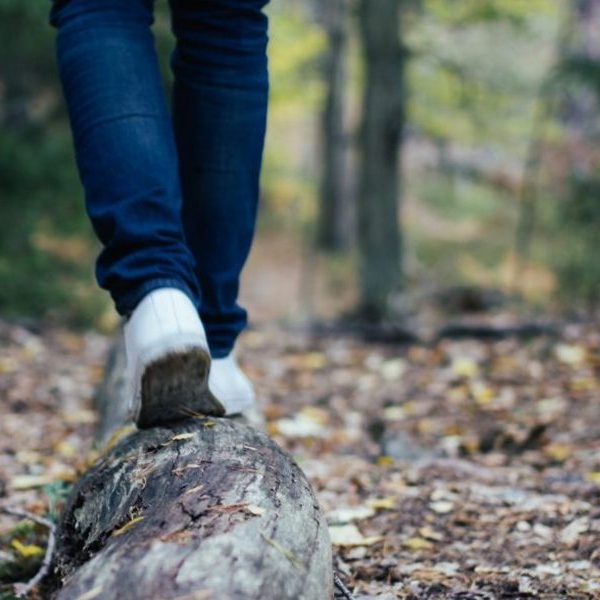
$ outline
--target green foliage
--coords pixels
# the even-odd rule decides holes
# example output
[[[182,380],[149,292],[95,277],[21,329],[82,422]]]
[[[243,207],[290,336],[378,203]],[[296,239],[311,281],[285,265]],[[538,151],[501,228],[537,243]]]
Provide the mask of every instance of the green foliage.
[[[447,2],[433,0],[426,3],[426,11],[407,31],[407,41],[414,57],[409,68],[409,118],[414,127],[425,135],[455,143],[471,145],[493,145],[499,152],[523,155],[527,144],[534,99],[551,63],[553,46],[557,26],[556,13],[552,2],[542,1],[533,3],[497,2]],[[536,55],[536,60],[517,61],[515,57]],[[518,17],[522,27],[513,27],[513,17]],[[462,26],[456,29],[451,26],[458,20]],[[486,21],[473,16],[487,14]],[[496,16],[501,9],[503,18]]]
[[[600,173],[587,177],[572,175],[567,182],[567,195],[559,200],[557,204],[555,227],[559,243],[560,252],[554,252],[554,261],[562,286],[563,293],[571,300],[577,298],[584,301],[588,308],[592,309],[600,303],[600,262],[597,258],[597,252],[600,229]]]
[[[272,32],[269,48],[269,56],[271,87],[271,110],[299,111],[314,110],[319,108],[323,97],[324,83],[320,77],[320,66],[326,46],[326,39],[324,33],[316,25],[308,23],[301,11],[286,10],[274,11],[271,17]]]
[[[294,226],[310,223],[315,217],[315,199],[317,187],[318,159],[314,150],[314,141],[317,137],[318,116],[324,97],[324,84],[321,74],[321,64],[326,42],[325,34],[316,24],[308,19],[306,11],[296,5],[289,6],[273,3],[269,10],[271,29],[269,48],[270,77],[271,85],[268,128],[262,180],[262,185],[265,201],[263,212],[265,222],[270,225],[285,223]]]
[[[80,187],[75,172],[70,139],[66,127],[55,129],[32,127],[13,132],[7,130],[0,140],[0,186],[4,193],[0,222],[0,313],[11,315],[45,315],[63,319],[68,317],[71,322],[85,324],[95,314],[101,312],[102,300],[100,295],[91,303],[81,301],[89,295],[86,289],[92,286],[92,262],[95,246],[83,209]]]
[[[424,0],[424,10],[428,14],[451,26],[470,26],[475,24],[492,25],[502,22],[515,26],[527,27],[533,14],[547,13],[555,8],[552,3],[545,0],[529,0],[525,2],[510,0],[463,0],[459,1],[437,0]]]
[[[594,58],[580,55],[576,55],[564,58],[557,66],[556,71],[555,82],[557,85],[582,87],[592,90],[600,100],[600,62]]]
[[[27,581],[36,574],[41,564],[44,554],[43,548],[46,544],[45,533],[43,538],[41,528],[28,520],[19,521],[11,530],[0,536],[0,548],[7,554],[6,558],[0,561],[0,600],[13,598],[12,583]],[[22,551],[18,551],[19,547]]]
[[[98,321],[105,308],[105,297],[95,291],[92,274],[93,257],[97,250],[83,207],[81,187],[76,173],[70,135],[54,60],[54,32],[47,22],[50,3],[45,0],[22,2],[0,0],[0,37],[5,40],[0,85],[6,91],[0,99],[0,119],[4,134],[0,137],[0,187],[2,198],[0,205],[0,315],[50,317],[83,325]]]

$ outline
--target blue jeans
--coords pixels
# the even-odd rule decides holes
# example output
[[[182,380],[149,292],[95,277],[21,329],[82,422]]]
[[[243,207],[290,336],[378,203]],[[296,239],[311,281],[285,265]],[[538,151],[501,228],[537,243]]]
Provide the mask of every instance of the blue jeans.
[[[95,265],[98,284],[109,291],[120,314],[128,315],[148,292],[161,287],[175,287],[187,293],[199,309],[214,358],[228,355],[246,322],[246,312],[237,303],[240,273],[248,255],[254,233],[262,152],[264,141],[268,91],[267,57],[267,19],[262,10],[268,0],[169,0],[176,45],[170,62],[174,76],[171,110],[167,107],[151,30],[154,0],[54,0],[49,20],[57,29],[57,58],[72,127],[78,168],[85,192],[86,205],[94,230],[104,246]]]

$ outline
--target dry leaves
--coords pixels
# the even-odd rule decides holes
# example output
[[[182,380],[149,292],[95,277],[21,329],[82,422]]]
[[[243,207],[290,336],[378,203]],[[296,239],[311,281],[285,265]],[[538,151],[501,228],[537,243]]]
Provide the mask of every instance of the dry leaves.
[[[528,341],[444,340],[429,346],[381,346],[343,337],[312,339],[297,332],[254,330],[243,339],[240,351],[245,368],[255,381],[272,436],[294,456],[311,480],[327,517],[336,556],[336,567],[357,598],[475,598],[534,597],[588,599],[600,597],[600,417],[599,412],[600,330],[580,325],[566,327],[559,339],[541,337]],[[36,334],[22,327],[0,322],[0,494],[7,494],[12,504],[40,513],[59,510],[68,484],[87,465],[95,418],[90,402],[109,341],[101,336],[48,330]],[[0,523],[0,534],[4,533],[0,559],[38,552],[44,540],[9,535],[14,523]],[[241,505],[215,508],[245,512],[249,518],[266,518],[263,506]],[[301,569],[299,561],[287,549],[273,546]],[[135,514],[125,528],[137,526],[140,517]],[[201,482],[187,493],[202,494]],[[171,443],[187,438],[175,435]]]

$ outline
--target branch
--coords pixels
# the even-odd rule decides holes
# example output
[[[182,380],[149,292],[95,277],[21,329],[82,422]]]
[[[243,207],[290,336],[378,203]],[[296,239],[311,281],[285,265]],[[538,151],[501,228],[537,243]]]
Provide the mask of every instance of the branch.
[[[345,585],[337,574],[338,573],[334,573],[335,598],[337,600],[354,600],[354,596],[352,596],[351,592]]]
[[[48,575],[50,568],[56,544],[56,525],[49,520],[29,512],[18,509],[0,506],[0,513],[16,517],[30,520],[48,529],[48,540],[45,555],[41,565],[38,571],[34,577],[26,583],[18,583],[14,584],[14,590],[17,597],[25,597]]]

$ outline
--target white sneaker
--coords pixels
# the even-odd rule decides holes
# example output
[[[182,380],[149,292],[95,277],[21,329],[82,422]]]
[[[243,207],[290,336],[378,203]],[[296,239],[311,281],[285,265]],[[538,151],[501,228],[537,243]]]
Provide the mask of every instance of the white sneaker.
[[[124,326],[124,333],[127,358],[127,376],[132,403],[132,412],[139,427],[150,427],[178,420],[198,414],[221,416],[225,411],[222,405],[210,392],[208,385],[210,365],[210,354],[203,326],[193,304],[186,294],[174,288],[162,288],[150,292],[138,305]]]
[[[240,368],[232,352],[231,353],[226,357],[212,360],[212,364],[209,376],[209,388],[212,393],[224,406],[227,416],[240,415],[255,405],[255,391],[250,381]]]

